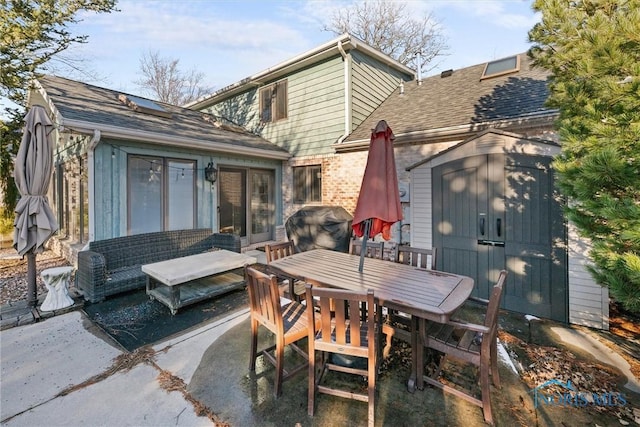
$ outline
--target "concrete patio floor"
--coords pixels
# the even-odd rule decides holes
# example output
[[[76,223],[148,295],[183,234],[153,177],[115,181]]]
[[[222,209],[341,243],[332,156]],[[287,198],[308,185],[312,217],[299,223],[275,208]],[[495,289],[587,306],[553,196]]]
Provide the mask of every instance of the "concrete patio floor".
[[[148,353],[127,352],[98,330],[79,309],[37,322],[0,331],[2,380],[0,384],[1,408],[0,421],[3,426],[84,426],[125,425],[148,426],[205,426],[214,424],[236,426],[366,426],[366,404],[325,395],[318,396],[315,417],[307,416],[307,375],[303,372],[284,383],[283,394],[278,400],[273,397],[273,367],[260,362],[255,375],[248,372],[249,326],[247,309],[243,308],[210,324],[204,324],[147,348]],[[621,421],[640,424],[640,395],[631,390],[639,386],[638,379],[623,375],[625,361],[614,351],[600,342],[596,332],[545,321],[529,325],[522,315],[504,312],[500,321],[503,330],[522,340],[529,341],[531,348],[563,353],[568,365],[560,365],[558,375],[582,375],[581,366],[614,373],[610,393],[623,393],[626,404],[611,408],[579,407],[560,405],[534,407],[533,389],[505,363],[500,364],[502,388],[492,390],[494,420],[498,426],[619,426]],[[408,364],[400,359],[379,376],[376,418],[376,426],[469,426],[484,425],[481,409],[458,398],[429,387],[411,394],[407,390]],[[121,357],[140,361],[122,369]],[[586,393],[601,390],[578,389]]]
[[[244,321],[214,342],[207,350],[188,387],[191,395],[233,426],[352,426],[367,425],[367,404],[325,395],[316,397],[316,415],[311,419],[307,414],[307,376],[302,373],[284,383],[282,396],[277,399],[273,396],[273,367],[267,363],[258,363],[255,374],[248,373],[249,335],[249,322]],[[469,426],[484,425],[482,410],[458,398],[430,387],[409,394],[405,385],[409,374],[408,364],[393,363],[391,368],[383,371],[379,377],[376,416],[376,426]],[[611,412],[605,413],[589,408],[554,406],[535,407],[532,391],[506,364],[500,363],[502,389],[492,391],[494,422],[499,426],[555,426],[620,425],[618,417]],[[561,338],[550,329],[559,325],[542,322],[532,333],[532,340],[549,344],[548,340]],[[640,396],[624,388],[619,388],[627,397],[629,407],[639,408]],[[513,315],[514,319],[507,319],[512,328],[518,323],[524,328],[526,324]],[[588,340],[580,344],[594,348],[593,343]],[[288,352],[288,357],[298,357],[294,352]],[[522,334],[528,334],[527,329],[521,329]],[[475,372],[465,370],[464,375]],[[608,358],[600,352],[599,357]]]

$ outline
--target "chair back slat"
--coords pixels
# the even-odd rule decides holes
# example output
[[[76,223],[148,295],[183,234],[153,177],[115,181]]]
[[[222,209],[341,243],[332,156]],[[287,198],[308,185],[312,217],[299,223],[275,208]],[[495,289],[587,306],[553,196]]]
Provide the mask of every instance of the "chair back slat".
[[[323,331],[323,338],[327,338],[330,337],[332,341],[338,344],[343,345],[347,344],[346,328],[349,317],[345,315],[349,309],[345,300],[333,300],[335,312],[334,313],[334,318],[332,324],[335,328]],[[328,331],[328,333],[324,333]]]
[[[331,333],[321,333],[324,331],[331,331],[332,320],[331,316],[321,316],[321,327],[320,332],[322,336],[323,341],[327,342],[331,342]],[[327,298],[320,299],[318,303],[321,313],[330,313],[332,308],[331,305],[331,301]]]

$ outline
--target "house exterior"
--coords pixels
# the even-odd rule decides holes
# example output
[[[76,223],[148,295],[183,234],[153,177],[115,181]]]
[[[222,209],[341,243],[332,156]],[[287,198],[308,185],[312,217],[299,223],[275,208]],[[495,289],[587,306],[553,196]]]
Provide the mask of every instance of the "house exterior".
[[[608,328],[608,294],[587,272],[589,246],[566,221],[561,210],[563,201],[555,191],[551,160],[560,150],[553,124],[559,112],[545,108],[547,72],[532,67],[525,53],[416,80],[413,71],[346,33],[312,50],[224,88],[183,108],[156,103],[170,118],[136,97],[63,79],[43,78],[31,101],[47,105],[57,126],[58,155],[53,198],[63,231],[82,242],[146,231],[151,226],[190,228],[188,223],[172,223],[172,204],[164,199],[193,187],[191,199],[176,202],[193,210],[193,225],[240,234],[244,248],[284,239],[284,220],[300,208],[311,205],[336,205],[353,213],[366,163],[371,130],[382,119],[392,128],[404,219],[395,226],[392,243],[439,248],[438,268],[474,277],[477,296],[486,297],[501,268],[509,271],[503,307],[524,313],[604,329]],[[217,168],[217,180],[213,185],[204,178],[208,164]],[[136,209],[136,199],[151,192],[155,200],[142,200],[151,208]],[[183,173],[190,184],[173,189],[170,183],[181,181]]]
[[[226,177],[219,174],[222,167],[239,171],[233,176],[238,187],[269,188],[272,194],[257,194],[244,204],[253,203],[251,212],[244,216],[235,226],[249,228],[249,232],[258,233],[275,221],[274,217],[282,215],[282,164],[291,156],[286,150],[240,128],[222,124],[214,117],[192,110],[152,101],[116,91],[57,77],[45,76],[37,80],[37,87],[30,92],[29,105],[39,104],[45,106],[56,126],[52,137],[55,142],[55,168],[50,198],[60,225],[60,240],[65,241],[67,250],[78,249],[89,241],[154,231],[193,228],[220,229],[220,219],[230,217],[235,213],[219,211],[220,202],[218,188]],[[214,183],[211,175],[207,181],[206,172],[212,173],[214,168],[219,171]]]
[[[188,106],[221,117],[246,128],[292,153],[283,172],[284,219],[306,205],[330,205],[343,206],[352,213],[365,164],[354,165],[355,179],[343,184],[336,176],[344,171],[336,154],[335,145],[340,143],[364,121],[391,94],[416,76],[414,71],[385,55],[349,34],[344,34],[316,48],[222,89]],[[285,238],[281,222],[277,239]],[[346,169],[349,173],[353,169],[347,165]]]
[[[578,237],[572,225],[566,223],[562,211],[562,200],[555,190],[551,161],[560,150],[553,127],[558,112],[545,107],[547,72],[532,66],[525,53],[457,70],[452,70],[407,84],[381,104],[379,108],[341,143],[334,145],[343,165],[358,164],[366,154],[371,129],[383,118],[393,128],[395,152],[405,216],[396,235],[397,241],[420,247],[437,247],[439,251],[437,268],[471,276],[475,281],[475,295],[486,298],[501,268],[509,271],[503,302],[505,308],[532,315],[604,329],[608,329],[608,290],[594,282],[587,270],[589,244]]]

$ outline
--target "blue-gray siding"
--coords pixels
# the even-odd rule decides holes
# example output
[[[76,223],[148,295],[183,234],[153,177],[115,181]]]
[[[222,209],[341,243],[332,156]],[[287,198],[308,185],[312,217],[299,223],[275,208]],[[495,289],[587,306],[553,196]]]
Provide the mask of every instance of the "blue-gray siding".
[[[127,146],[122,146],[122,141],[114,142],[105,139],[96,149],[94,154],[95,164],[94,184],[95,188],[95,217],[94,240],[99,240],[127,235],[127,154],[166,157],[196,161],[196,196],[197,200],[195,228],[206,228],[217,229],[217,187],[204,180],[204,168],[210,161],[219,166],[229,166],[275,170],[276,179],[275,192],[275,207],[276,223],[282,223],[282,173],[280,161],[245,157],[238,157],[185,150],[162,148],[133,143]],[[112,144],[121,148],[112,150]]]

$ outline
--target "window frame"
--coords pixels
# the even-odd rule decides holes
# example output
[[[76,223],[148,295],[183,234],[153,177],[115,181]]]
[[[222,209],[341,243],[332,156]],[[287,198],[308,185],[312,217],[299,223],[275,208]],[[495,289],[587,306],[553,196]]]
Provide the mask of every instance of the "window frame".
[[[288,118],[288,84],[286,79],[264,86],[259,89],[259,103],[260,121],[263,123],[271,123],[286,119]]]
[[[521,71],[520,70],[520,54],[511,56],[492,61],[487,62],[484,67],[482,75],[480,80],[483,80],[497,77]],[[488,74],[487,73],[491,66],[498,63],[513,60],[511,59],[515,59],[515,65],[510,68]]]
[[[314,164],[312,165],[304,165],[292,167],[293,186],[292,197],[294,204],[315,203],[322,203],[322,164]],[[304,176],[304,183],[299,182],[301,175],[296,171],[301,171]]]
[[[160,230],[155,231],[165,231],[170,230],[170,222],[171,200],[169,200],[170,193],[169,182],[172,169],[181,170],[186,168],[171,166],[171,163],[192,164],[192,173],[186,175],[191,175],[193,200],[192,201],[192,215],[191,228],[195,228],[197,223],[197,161],[192,159],[134,154],[128,154],[127,159],[127,200],[126,204],[127,214],[127,234],[138,233],[133,227],[133,211],[134,207],[132,203],[132,160],[137,159],[148,163],[150,168],[157,164],[160,167],[153,173],[159,173],[160,200],[158,202],[161,210],[159,220]]]

